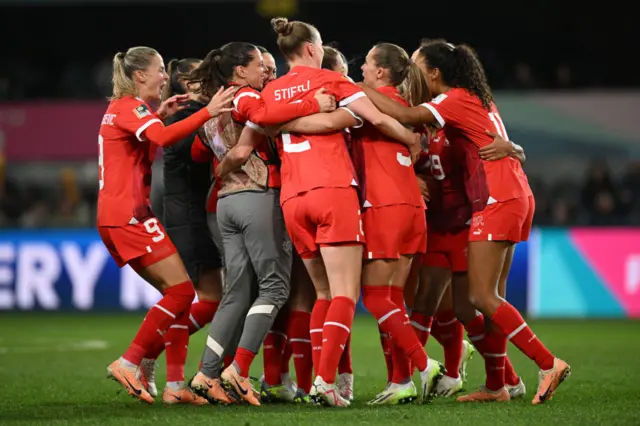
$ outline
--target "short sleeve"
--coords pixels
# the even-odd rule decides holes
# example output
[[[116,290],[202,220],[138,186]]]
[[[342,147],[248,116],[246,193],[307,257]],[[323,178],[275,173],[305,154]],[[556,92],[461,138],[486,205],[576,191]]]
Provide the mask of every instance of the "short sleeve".
[[[232,113],[234,120],[254,129],[255,130],[263,133],[264,131],[262,127],[250,120],[250,118],[252,111],[259,111],[260,109],[264,109],[264,102],[260,94],[256,91],[246,88],[237,92],[233,101],[234,109]]]
[[[326,87],[331,93],[335,95],[339,107],[345,107],[359,98],[367,96],[366,95],[363,90],[354,83],[346,76],[340,76],[330,84],[330,88]]]
[[[158,123],[162,124],[162,121],[152,112],[147,104],[142,101],[138,101],[134,102],[127,102],[123,104],[114,121],[117,126],[129,133],[134,134],[139,141],[144,141],[143,132],[153,124]]]
[[[441,94],[435,98],[430,102],[421,104],[420,106],[427,108],[437,120],[436,126],[442,129],[447,123],[453,126],[455,126],[460,123],[460,107],[461,105],[459,97],[453,90],[449,92]]]

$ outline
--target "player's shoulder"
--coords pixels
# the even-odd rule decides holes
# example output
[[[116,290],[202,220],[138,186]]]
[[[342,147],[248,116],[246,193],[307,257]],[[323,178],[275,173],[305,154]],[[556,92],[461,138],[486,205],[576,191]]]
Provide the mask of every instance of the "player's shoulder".
[[[238,102],[242,99],[261,99],[261,95],[259,91],[250,86],[242,86],[236,93],[233,100],[233,103],[236,108],[238,107]]]
[[[139,119],[153,115],[151,109],[148,104],[141,99],[136,97],[130,96],[112,100],[108,110],[110,110],[117,114],[127,113],[130,112],[135,115]]]

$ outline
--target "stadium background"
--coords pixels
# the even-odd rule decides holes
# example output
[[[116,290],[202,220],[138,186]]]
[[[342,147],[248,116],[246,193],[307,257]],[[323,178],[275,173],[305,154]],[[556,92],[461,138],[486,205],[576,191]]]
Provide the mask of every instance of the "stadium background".
[[[270,15],[286,15],[311,22],[319,28],[326,43],[335,41],[351,62],[350,76],[360,81],[360,65],[369,48],[378,41],[395,42],[411,52],[423,37],[444,37],[455,43],[467,42],[479,51],[511,139],[524,146],[529,160],[525,166],[537,200],[536,227],[530,241],[519,245],[509,280],[508,299],[531,318],[561,318],[561,322],[536,321],[540,335],[584,365],[586,375],[598,375],[598,380],[581,382],[580,401],[570,409],[567,424],[585,418],[575,413],[588,413],[591,425],[616,417],[618,424],[636,424],[637,416],[619,416],[627,405],[612,404],[595,412],[603,378],[610,390],[626,379],[625,395],[630,396],[639,374],[625,367],[637,351],[638,322],[620,319],[640,318],[640,83],[629,57],[634,54],[632,13],[622,13],[615,7],[591,9],[536,3],[536,7],[465,2],[269,0],[205,0],[184,2],[157,0],[0,0],[0,312],[0,379],[9,384],[30,377],[50,377],[48,362],[62,363],[62,368],[77,369],[76,359],[84,364],[77,374],[90,378],[106,361],[102,355],[93,365],[83,350],[107,350],[98,342],[108,341],[115,357],[141,317],[124,313],[149,308],[159,297],[128,268],[118,269],[103,246],[94,227],[97,186],[97,131],[109,92],[110,62],[115,52],[137,45],[155,46],[167,61],[175,57],[203,57],[210,50],[232,40],[245,40],[266,46],[278,59],[281,73],[286,72],[267,19]],[[1,405],[0,418],[20,423],[28,411],[33,421],[51,424],[59,416],[95,422],[100,412],[117,422],[137,413],[123,412],[118,405],[88,405],[93,411],[72,408],[87,398],[101,399],[103,388],[83,385],[71,390],[57,382],[42,396],[6,393],[2,401],[20,400],[19,406]],[[354,358],[365,357],[377,350],[375,334],[365,338],[354,332]],[[156,213],[161,211],[161,157],[154,166],[153,200]],[[476,417],[479,423],[514,421],[507,410]],[[362,367],[362,376],[380,374],[381,358]],[[376,422],[396,420],[391,411],[381,417],[355,417],[352,421]],[[516,366],[526,365],[532,387],[534,382],[533,369],[515,353]],[[192,365],[196,365],[203,338],[195,338]],[[592,352],[582,339],[602,341],[599,352]],[[305,416],[283,419],[295,425],[309,420]],[[550,411],[545,421],[559,421],[558,411]],[[34,361],[24,377],[18,365]],[[357,327],[374,327],[361,316]],[[48,361],[36,357],[44,352],[55,353]],[[612,357],[623,363],[621,368],[609,363]],[[619,318],[611,322],[597,322],[596,318]],[[607,378],[597,365],[607,364]],[[480,383],[481,367],[478,363],[476,382]],[[76,346],[78,338],[88,346]]]

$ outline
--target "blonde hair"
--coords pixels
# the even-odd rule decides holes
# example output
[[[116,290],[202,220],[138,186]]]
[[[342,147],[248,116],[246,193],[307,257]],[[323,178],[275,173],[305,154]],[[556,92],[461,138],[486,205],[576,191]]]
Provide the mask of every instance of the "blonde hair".
[[[154,57],[160,55],[155,49],[143,46],[129,48],[126,52],[119,52],[114,56],[113,63],[113,72],[112,76],[113,88],[113,93],[110,100],[119,99],[126,96],[135,96],[137,92],[133,76],[134,72],[140,70],[146,70],[150,65]]]

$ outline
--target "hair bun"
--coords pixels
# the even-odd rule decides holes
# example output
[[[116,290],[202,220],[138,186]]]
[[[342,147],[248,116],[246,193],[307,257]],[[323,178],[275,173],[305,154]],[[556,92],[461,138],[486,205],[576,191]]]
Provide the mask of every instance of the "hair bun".
[[[285,36],[289,35],[293,29],[293,25],[289,22],[287,18],[282,17],[278,17],[271,20],[271,24],[274,30],[278,35]]]

